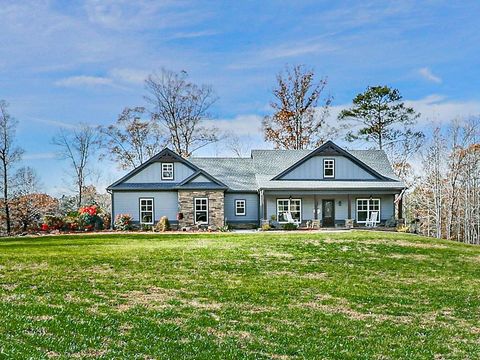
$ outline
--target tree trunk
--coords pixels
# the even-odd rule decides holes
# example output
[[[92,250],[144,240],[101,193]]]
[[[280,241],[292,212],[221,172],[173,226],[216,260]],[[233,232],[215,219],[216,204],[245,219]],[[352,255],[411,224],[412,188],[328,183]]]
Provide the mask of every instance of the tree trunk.
[[[4,198],[4,205],[6,224],[6,230],[8,235],[10,235],[11,231],[11,224],[9,207],[8,200],[8,180],[7,169],[7,165],[4,161],[3,166],[4,176],[3,180],[4,180],[3,188]]]

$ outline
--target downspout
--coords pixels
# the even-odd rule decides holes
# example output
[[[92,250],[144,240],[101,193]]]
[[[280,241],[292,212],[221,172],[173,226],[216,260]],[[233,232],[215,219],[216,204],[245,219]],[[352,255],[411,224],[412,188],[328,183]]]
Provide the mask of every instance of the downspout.
[[[108,189],[107,188],[107,193],[109,193],[111,198],[111,218],[110,229],[113,230],[114,230],[114,204],[113,191]]]

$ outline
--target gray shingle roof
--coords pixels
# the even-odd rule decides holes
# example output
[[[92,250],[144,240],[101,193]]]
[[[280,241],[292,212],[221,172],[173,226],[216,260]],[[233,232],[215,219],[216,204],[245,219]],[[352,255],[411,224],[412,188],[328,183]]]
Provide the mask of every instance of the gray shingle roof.
[[[180,185],[177,183],[128,183],[122,182],[124,183],[118,183],[120,184],[110,186],[109,188],[113,190],[171,190],[176,188],[176,186]]]
[[[312,180],[304,181],[270,180],[275,176],[296,163],[312,152],[312,150],[252,150],[251,158],[192,158],[188,160],[198,167],[204,170],[227,185],[231,190],[240,191],[254,191],[260,188],[271,189],[358,189],[359,187],[369,189],[400,189],[405,186],[394,174],[385,152],[380,150],[349,150],[348,152],[380,174],[392,180],[390,181],[317,181]]]
[[[252,158],[207,158],[193,157],[188,159],[193,164],[224,183],[232,190],[237,191],[257,191],[257,186]]]

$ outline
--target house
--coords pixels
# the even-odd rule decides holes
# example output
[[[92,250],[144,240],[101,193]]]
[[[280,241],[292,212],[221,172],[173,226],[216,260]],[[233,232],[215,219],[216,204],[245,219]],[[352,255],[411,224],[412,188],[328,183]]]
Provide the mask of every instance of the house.
[[[346,150],[329,141],[314,150],[253,150],[248,158],[193,157],[185,159],[169,149],[165,149],[108,187],[112,197],[112,219],[118,214],[130,214],[136,223],[153,225],[164,215],[179,228],[202,225],[221,227],[226,223],[235,227],[258,227],[262,222],[272,220],[281,224],[289,220],[301,225],[317,219],[322,227],[332,227],[345,224],[347,219],[352,219],[356,225],[364,225],[373,210],[379,212],[379,222],[383,223],[395,216],[395,203],[398,204],[398,218],[402,217],[401,191],[406,187],[395,175],[384,151],[378,150]]]

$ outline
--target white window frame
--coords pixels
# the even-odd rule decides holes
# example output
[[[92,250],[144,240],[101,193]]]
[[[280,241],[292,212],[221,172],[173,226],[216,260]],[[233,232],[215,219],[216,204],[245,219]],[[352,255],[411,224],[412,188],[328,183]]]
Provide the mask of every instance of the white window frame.
[[[208,224],[209,220],[209,203],[208,198],[204,197],[200,197],[202,198],[194,198],[194,223],[197,224],[201,225],[204,224]],[[206,220],[205,222],[201,221],[197,221],[197,212],[206,212]],[[197,210],[197,201],[205,201],[206,205],[206,210]]]
[[[291,205],[293,201],[299,201],[299,220],[294,220],[295,223],[300,224],[302,221],[302,199],[300,198],[291,199],[289,198],[278,198],[276,204],[276,214],[278,223],[282,224],[287,223],[289,222],[287,221],[280,221],[279,202],[288,202],[288,212],[291,212]]]
[[[359,218],[358,214],[359,212],[359,201],[367,201],[367,209],[365,210],[360,210],[363,212],[367,211],[367,214],[366,219],[368,219],[372,211],[378,211],[378,215],[376,223],[379,223],[381,218],[380,213],[381,215],[381,199],[379,198],[357,198],[356,201],[356,217],[357,223],[366,223],[366,220],[362,220],[362,221],[358,220]],[[374,201],[378,201],[378,210],[376,209],[371,208],[373,204],[370,203]]]
[[[154,198],[139,198],[139,220],[140,224],[153,225],[155,220],[154,211]],[[144,222],[143,219],[143,214],[145,213],[151,213],[151,217],[152,221],[150,222]],[[151,206],[151,210],[142,210],[142,206],[147,206],[145,207]],[[147,204],[148,203],[142,204],[143,200],[144,201],[146,202],[151,201],[151,205]]]
[[[236,199],[235,202],[235,216],[246,216],[246,200],[244,199]],[[243,212],[239,212],[238,210],[238,206],[239,204],[243,204],[244,205],[240,207],[243,208]]]
[[[161,179],[164,180],[174,180],[174,163],[170,162],[166,163],[161,163]],[[169,171],[171,172],[171,176],[166,176],[164,175],[164,171]],[[171,169],[165,169],[165,167],[171,167]]]
[[[335,159],[323,159],[323,172],[324,178],[335,178]],[[332,171],[332,175],[326,175],[326,170],[330,170],[331,169]],[[327,167],[327,163],[332,165],[328,165],[328,169]]]

